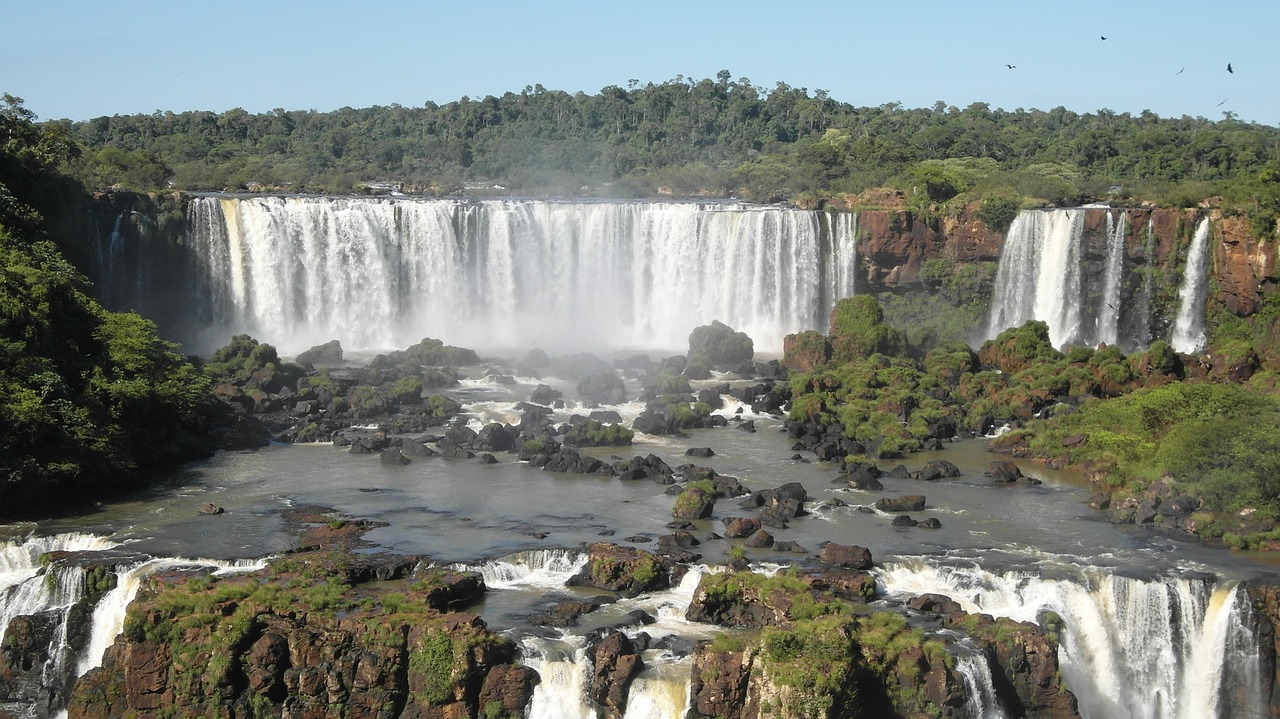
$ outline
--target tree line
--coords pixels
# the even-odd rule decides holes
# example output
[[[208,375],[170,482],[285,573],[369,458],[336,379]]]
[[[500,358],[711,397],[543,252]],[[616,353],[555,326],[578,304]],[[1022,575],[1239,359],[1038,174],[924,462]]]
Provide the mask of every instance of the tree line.
[[[722,70],[714,79],[675,78],[665,82],[606,87],[595,94],[562,92],[537,85],[495,96],[414,107],[395,105],[324,112],[277,109],[267,113],[164,112],[45,123],[86,149],[69,171],[89,186],[147,190],[171,186],[191,190],[263,188],[345,193],[377,181],[404,183],[413,192],[449,194],[486,187],[514,193],[617,196],[735,196],[754,201],[814,201],[880,187],[894,187],[917,199],[918,209],[953,199],[1005,194],[1030,203],[1066,204],[1102,197],[1186,206],[1219,195],[1233,208],[1258,215],[1264,229],[1280,209],[1280,128],[1237,120],[1230,112],[1217,121],[1199,117],[1163,118],[1153,113],[1075,112],[1063,108],[1002,111],[978,102],[961,109],[939,102],[928,108],[907,108],[897,103],[862,108],[832,100],[825,91],[778,84],[768,90]]]

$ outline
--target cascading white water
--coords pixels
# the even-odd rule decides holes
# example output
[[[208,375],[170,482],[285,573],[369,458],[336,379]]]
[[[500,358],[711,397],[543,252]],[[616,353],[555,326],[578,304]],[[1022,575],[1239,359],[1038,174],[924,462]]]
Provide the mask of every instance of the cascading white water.
[[[832,213],[825,224],[817,212],[732,204],[613,203],[494,200],[477,202],[355,198],[205,197],[191,201],[188,224],[199,286],[195,289],[215,328],[259,335],[290,352],[338,337],[349,348],[379,349],[409,346],[426,336],[475,347],[545,346],[560,349],[595,347],[685,349],[690,330],[716,319],[750,335],[760,350],[779,350],[785,333],[824,328],[835,300],[853,292],[856,216]]]
[[[1206,344],[1205,313],[1208,285],[1208,240],[1210,233],[1210,222],[1206,216],[1197,224],[1188,253],[1179,294],[1180,307],[1172,333],[1171,344],[1175,351],[1185,353],[1199,352]]]
[[[588,695],[592,666],[586,636],[569,629],[557,638],[529,635],[519,639],[523,663],[537,671],[541,679],[534,692],[527,714],[528,719],[596,719],[599,708]],[[692,660],[656,648],[644,651],[644,668],[630,686],[625,715],[634,719],[673,719],[684,716],[689,700]],[[606,605],[591,615],[609,627],[638,608],[654,618],[654,623],[624,629],[632,636],[642,630],[654,640],[676,633],[686,637],[709,636],[716,627],[688,622],[683,618],[702,575],[711,570],[704,566],[691,566],[675,587]],[[481,572],[490,588],[513,589],[540,587],[547,590],[563,586],[566,579],[583,567],[587,558],[585,554],[561,550],[538,550],[518,553],[478,566],[457,565],[457,568]]]
[[[1122,303],[1123,273],[1126,245],[1125,240],[1128,228],[1127,212],[1120,212],[1117,220],[1111,213],[1107,213],[1107,248],[1103,294],[1103,303],[1100,307],[1093,340],[1110,345],[1116,345],[1119,339],[1120,309]]]
[[[1250,606],[1237,585],[1204,579],[1176,578],[1147,581],[1081,569],[1074,579],[1048,579],[1030,571],[995,574],[975,566],[955,566],[920,559],[888,564],[876,575],[881,588],[890,595],[936,593],[954,598],[966,610],[1038,623],[1046,610],[1057,613],[1063,620],[1059,658],[1065,685],[1078,696],[1082,716],[1089,718],[1169,719],[1259,716],[1262,708],[1260,664]],[[1240,696],[1224,701],[1227,688],[1242,688]]]
[[[990,666],[985,655],[976,652],[962,653],[956,657],[955,671],[962,679],[968,701],[966,708],[971,719],[1006,719],[1007,715],[1001,706],[994,687]]]
[[[0,542],[0,638],[13,617],[36,614],[49,609],[63,608],[79,600],[83,592],[83,573],[76,574],[71,568],[58,573],[58,581],[51,586],[42,575],[41,555],[56,551],[103,551],[116,546],[114,542],[99,536],[81,533],[70,533],[43,537],[30,537],[24,540]]]
[[[524,586],[550,589],[563,587],[568,579],[579,571],[589,560],[588,553],[571,550],[556,549],[552,550],[531,550],[519,552],[479,565],[454,565],[455,569],[480,573],[489,589],[503,589]]]
[[[1009,230],[998,267],[986,336],[993,338],[1007,328],[1019,326],[1029,320],[1040,320],[1048,323],[1050,339],[1055,347],[1083,339],[1081,327],[1083,229],[1084,209],[1066,209],[1062,210],[1025,210],[1016,217]]]

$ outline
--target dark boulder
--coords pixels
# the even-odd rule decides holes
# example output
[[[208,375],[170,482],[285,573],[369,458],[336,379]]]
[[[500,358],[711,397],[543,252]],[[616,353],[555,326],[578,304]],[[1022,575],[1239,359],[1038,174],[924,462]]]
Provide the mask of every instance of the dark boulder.
[[[758,548],[766,548],[774,545],[774,537],[762,528],[744,540],[744,544],[749,547]]]
[[[529,402],[539,405],[550,405],[557,400],[563,398],[563,393],[545,384],[539,384],[535,388],[530,397]]]
[[[1016,482],[1023,479],[1023,474],[1016,464],[1011,461],[1004,460],[1000,461],[989,462],[987,469],[984,474],[993,478],[993,481],[997,483],[1007,483]]]
[[[733,517],[724,519],[725,529],[724,536],[731,538],[742,538],[747,537],[753,534],[761,528],[761,523],[758,518],[748,517]]]
[[[335,339],[323,344],[314,346],[299,354],[295,360],[299,364],[318,366],[341,366],[344,361],[343,350],[339,340]]]
[[[924,465],[920,472],[915,475],[916,479],[931,481],[939,479],[959,477],[961,473],[958,467],[952,463],[946,460],[932,460]]]
[[[872,555],[869,549],[854,545],[844,545],[830,542],[822,547],[819,556],[820,561],[828,565],[858,570],[869,570],[873,565]]]
[[[898,497],[884,497],[877,500],[875,504],[875,508],[884,512],[897,512],[920,511],[924,509],[926,498],[922,495],[903,495]]]
[[[382,452],[380,456],[380,463],[386,465],[405,465],[410,464],[411,460],[403,454],[399,447],[392,447]]]
[[[714,456],[714,451],[708,447],[694,447],[686,450],[685,454],[688,456],[702,458],[708,458]]]
[[[891,522],[891,525],[897,527],[915,527],[920,523],[908,515],[903,514],[895,516]]]

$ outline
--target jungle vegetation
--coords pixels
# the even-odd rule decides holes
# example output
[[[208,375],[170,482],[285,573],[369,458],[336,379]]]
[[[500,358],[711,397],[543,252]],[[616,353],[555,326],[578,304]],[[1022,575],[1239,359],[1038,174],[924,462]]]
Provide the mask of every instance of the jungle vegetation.
[[[84,149],[66,168],[90,188],[217,190],[257,189],[345,193],[386,183],[415,192],[594,195],[611,197],[708,196],[807,203],[888,186],[903,192],[916,210],[954,199],[980,200],[996,226],[1024,204],[1071,204],[1095,198],[1188,207],[1212,196],[1271,231],[1280,208],[1280,128],[1241,121],[1227,111],[1218,121],[1200,117],[1163,118],[1153,113],[1077,112],[1064,108],[1003,110],[979,102],[960,109],[941,101],[929,108],[907,108],[898,103],[863,108],[831,99],[825,91],[779,84],[767,89],[724,70],[713,79],[678,76],[666,82],[607,86],[595,94],[569,93],[536,85],[501,95],[414,107],[396,105],[330,111],[276,109],[259,115],[242,110],[169,112],[46,122],[43,128]]]

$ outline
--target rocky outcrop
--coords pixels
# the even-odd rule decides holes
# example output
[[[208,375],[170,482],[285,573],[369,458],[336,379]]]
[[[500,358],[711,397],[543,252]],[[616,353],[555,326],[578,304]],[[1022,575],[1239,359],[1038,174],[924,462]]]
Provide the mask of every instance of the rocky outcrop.
[[[400,716],[426,718],[477,716],[484,706],[500,707],[515,716],[528,704],[536,678],[530,669],[513,666],[515,648],[510,642],[488,631],[480,617],[455,608],[479,597],[484,585],[474,576],[432,576],[372,584],[352,583],[351,578],[393,577],[404,573],[403,568],[349,570],[351,556],[339,550],[288,555],[260,573],[220,578],[179,573],[152,576],[128,611],[124,631],[107,653],[102,666],[89,672],[75,685],[67,715],[77,719],[112,719],[116,717],[207,716],[279,716],[286,706],[291,716],[338,719]]]
[[[566,582],[571,586],[587,586],[620,593],[624,596],[633,597],[643,592],[670,587],[672,562],[665,557],[634,548],[608,543],[594,543],[588,548],[589,560],[579,572]]]
[[[593,700],[603,708],[606,719],[620,719],[626,708],[630,685],[635,676],[643,669],[643,661],[636,645],[627,635],[615,630],[609,630],[592,648],[591,652],[593,669],[590,694]]]

